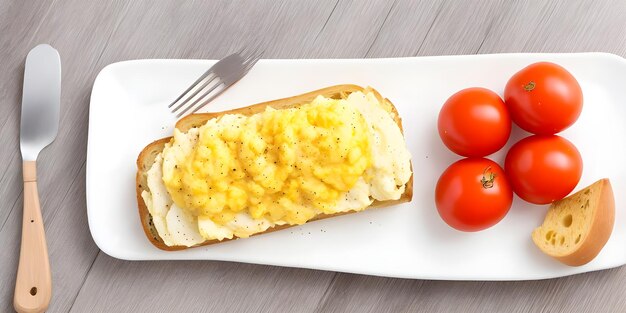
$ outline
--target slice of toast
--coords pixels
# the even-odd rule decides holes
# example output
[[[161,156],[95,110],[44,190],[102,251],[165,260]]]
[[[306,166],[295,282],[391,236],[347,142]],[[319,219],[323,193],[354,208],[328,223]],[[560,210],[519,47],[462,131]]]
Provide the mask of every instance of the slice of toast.
[[[569,266],[578,266],[586,264],[596,257],[609,239],[614,225],[614,197],[609,179],[602,179],[572,195],[553,203],[550,207],[542,225],[532,232],[532,238],[535,244],[546,254]]]
[[[354,85],[337,85],[291,97],[257,104],[246,107],[221,112],[194,114],[186,116],[176,123],[176,128],[184,132],[192,128],[204,125],[209,120],[227,114],[240,114],[248,116],[262,112],[269,106],[275,109],[287,109],[311,102],[319,95],[334,99],[346,99],[350,93],[360,91],[365,93],[372,92],[392,117],[402,131],[401,119],[396,109],[388,99],[384,98],[375,90],[369,87],[365,88]],[[151,167],[157,155],[162,152],[163,148],[172,138],[168,137],[155,141],[144,148],[139,155],[137,160],[136,193],[141,223],[145,233],[152,244],[161,249],[170,251],[187,249],[187,246],[167,246],[162,240],[153,224],[151,215],[141,195],[143,191],[148,189],[147,184],[147,172]],[[412,197],[413,174],[406,184],[404,193],[398,200],[384,201],[375,201],[368,208],[378,208],[410,201]],[[313,221],[356,212],[355,211],[332,214],[320,214],[308,222]],[[277,225],[265,231],[253,235],[266,233],[288,228],[295,225]],[[217,240],[208,240],[195,246],[202,246],[221,242]]]

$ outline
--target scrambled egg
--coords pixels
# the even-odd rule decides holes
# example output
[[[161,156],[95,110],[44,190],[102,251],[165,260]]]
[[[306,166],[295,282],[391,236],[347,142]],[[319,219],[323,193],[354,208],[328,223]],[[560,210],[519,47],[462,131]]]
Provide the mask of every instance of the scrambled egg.
[[[375,200],[392,200],[400,197],[410,176],[410,155],[407,151],[401,131],[389,113],[381,105],[372,93],[354,92],[346,100],[335,100],[319,96],[313,102],[291,109],[275,110],[271,108],[249,117],[233,114],[210,120],[204,125],[184,133],[175,130],[173,139],[156,159],[148,174],[148,189],[142,195],[151,214],[157,231],[166,244],[192,246],[207,240],[250,236],[275,225],[302,224],[321,213],[331,214],[351,210],[363,210]]]

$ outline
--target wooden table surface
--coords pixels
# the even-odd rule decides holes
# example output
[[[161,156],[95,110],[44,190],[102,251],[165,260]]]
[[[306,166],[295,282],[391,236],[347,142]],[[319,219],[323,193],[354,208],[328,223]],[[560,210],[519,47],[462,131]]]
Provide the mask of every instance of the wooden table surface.
[[[28,50],[40,43],[50,43],[60,51],[63,66],[61,122],[58,137],[39,157],[39,184],[53,277],[53,298],[48,312],[424,312],[447,311],[484,312],[626,312],[626,267],[551,280],[520,282],[454,282],[394,279],[330,272],[208,261],[164,262],[131,262],[114,259],[101,252],[94,243],[88,229],[85,200],[85,169],[89,99],[94,78],[105,65],[122,60],[148,58],[221,58],[256,37],[267,43],[266,58],[360,58],[516,52],[567,52],[600,51],[626,56],[626,1],[409,1],[350,1],[346,0],[304,1],[168,1],[0,0],[0,201],[0,311],[11,311],[19,246],[22,210],[21,159],[19,149],[19,121],[24,60]]]

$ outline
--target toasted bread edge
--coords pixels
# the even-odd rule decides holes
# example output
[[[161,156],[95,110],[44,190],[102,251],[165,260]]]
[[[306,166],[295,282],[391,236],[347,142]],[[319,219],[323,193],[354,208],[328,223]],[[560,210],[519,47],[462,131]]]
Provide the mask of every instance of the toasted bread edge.
[[[612,232],[614,226],[615,206],[614,196],[610,181],[609,179],[605,178],[599,180],[568,197],[569,198],[581,197],[586,190],[597,187],[600,193],[597,205],[594,209],[591,221],[588,221],[587,233],[583,238],[581,243],[575,249],[564,255],[556,254],[551,250],[546,249],[543,245],[540,236],[540,229],[544,227],[545,221],[531,233],[531,237],[536,246],[545,254],[569,266],[580,266],[588,263],[594,259],[600,252],[608,241]],[[553,210],[554,203],[548,211]]]

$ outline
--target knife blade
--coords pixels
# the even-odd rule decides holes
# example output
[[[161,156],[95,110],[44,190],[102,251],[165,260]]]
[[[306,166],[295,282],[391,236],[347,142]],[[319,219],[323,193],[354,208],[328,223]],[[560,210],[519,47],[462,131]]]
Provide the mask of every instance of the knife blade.
[[[36,160],[41,150],[54,141],[58,131],[60,109],[61,69],[60,57],[57,51],[49,45],[43,44],[37,46],[30,51],[26,58],[23,89],[20,134],[20,148],[23,160],[24,206],[19,264],[17,272],[14,297],[14,307],[17,312],[44,312],[48,307],[51,296],[51,277],[44,229],[37,188],[36,169]]]
[[[26,59],[23,88],[20,135],[20,147],[23,160],[28,161],[35,161],[39,152],[53,141],[57,135],[58,129],[60,106],[61,74],[61,67],[59,53],[49,45],[42,44],[32,49]]]

